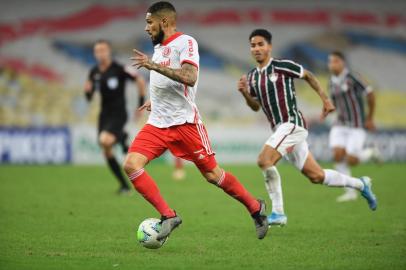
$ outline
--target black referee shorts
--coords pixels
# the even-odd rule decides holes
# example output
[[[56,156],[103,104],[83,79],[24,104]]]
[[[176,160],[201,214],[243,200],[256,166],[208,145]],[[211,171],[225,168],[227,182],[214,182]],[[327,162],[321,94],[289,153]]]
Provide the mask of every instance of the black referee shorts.
[[[104,131],[111,133],[115,136],[117,141],[120,141],[125,135],[124,127],[127,121],[127,116],[125,115],[119,115],[115,116],[109,115],[101,114],[99,115],[98,130],[98,131],[99,136],[101,132]]]

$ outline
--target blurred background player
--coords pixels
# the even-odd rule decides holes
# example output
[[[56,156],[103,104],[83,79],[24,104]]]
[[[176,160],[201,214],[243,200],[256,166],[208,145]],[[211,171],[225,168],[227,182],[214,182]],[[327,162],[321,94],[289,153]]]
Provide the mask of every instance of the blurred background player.
[[[101,98],[101,108],[98,123],[98,141],[103,151],[104,156],[110,169],[118,181],[120,185],[118,192],[120,194],[126,194],[131,190],[129,185],[121,170],[121,166],[114,155],[113,146],[118,143],[120,144],[124,153],[127,153],[128,149],[127,138],[128,136],[124,129],[127,120],[126,101],[125,93],[126,81],[135,81],[139,94],[139,102],[140,106],[144,103],[145,95],[145,82],[143,78],[128,70],[114,60],[113,61],[111,44],[105,40],[99,40],[94,45],[94,56],[98,64],[91,69],[85,85],[85,94],[88,101],[90,102],[95,91],[99,91]]]
[[[375,210],[377,205],[376,199],[371,189],[371,183],[368,177],[355,178],[330,169],[322,169],[308,148],[307,139],[308,133],[305,120],[297,106],[294,79],[304,79],[318,95],[323,103],[322,120],[335,109],[332,103],[321,87],[319,81],[312,73],[293,61],[276,59],[272,58],[272,36],[270,32],[264,29],[256,29],[249,36],[252,56],[257,63],[257,67],[250,71],[247,76],[243,75],[238,84],[238,89],[243,96],[248,106],[254,111],[258,111],[261,107],[267,117],[272,129],[273,133],[266,142],[258,158],[258,166],[262,169],[268,193],[272,203],[272,213],[268,217],[269,225],[284,225],[288,221],[284,211],[280,174],[275,166],[283,156],[313,183],[326,185],[332,187],[346,187],[354,189],[362,194],[366,199],[371,210]]]
[[[186,176],[186,172],[184,168],[184,163],[182,159],[181,158],[175,157],[174,160],[174,170],[172,176],[173,179],[178,181],[183,180],[184,180]]]
[[[375,107],[375,96],[371,86],[368,85],[356,75],[349,70],[343,53],[339,51],[335,51],[329,54],[328,62],[328,66],[331,76],[329,83],[329,89],[331,97],[336,108],[337,118],[330,132],[329,141],[330,146],[333,150],[333,154],[335,163],[335,169],[343,174],[351,176],[351,167],[355,166],[361,162],[366,162],[372,159],[373,161],[380,162],[380,153],[376,147],[364,148],[364,144],[367,135],[367,131],[375,131],[374,117]],[[345,193],[337,198],[338,203],[357,199],[358,193],[353,189],[345,188]],[[365,105],[365,98],[367,102]]]

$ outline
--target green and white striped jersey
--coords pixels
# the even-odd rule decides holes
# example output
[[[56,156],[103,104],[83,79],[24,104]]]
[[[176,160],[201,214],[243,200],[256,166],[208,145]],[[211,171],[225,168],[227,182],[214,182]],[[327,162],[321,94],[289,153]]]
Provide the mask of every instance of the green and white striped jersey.
[[[331,76],[329,83],[329,89],[331,97],[336,108],[337,114],[336,124],[351,127],[363,128],[365,123],[365,95],[372,92],[372,88],[362,81],[359,77],[345,69],[339,76]]]
[[[270,62],[266,66],[261,69],[259,67],[255,68],[248,73],[248,83],[251,96],[258,100],[271,125],[272,129],[282,123],[293,123],[299,126],[306,128],[306,123],[302,113],[298,110],[294,82],[294,78],[302,78],[304,74],[304,68],[300,65],[292,61],[275,59],[271,58]]]

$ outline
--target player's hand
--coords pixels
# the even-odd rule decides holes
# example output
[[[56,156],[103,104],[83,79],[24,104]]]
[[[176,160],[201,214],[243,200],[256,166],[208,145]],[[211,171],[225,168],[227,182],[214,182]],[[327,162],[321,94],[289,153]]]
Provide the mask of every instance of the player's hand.
[[[92,82],[88,80],[87,80],[85,84],[85,85],[84,89],[85,93],[89,93],[92,92]]]
[[[146,68],[147,69],[151,69],[153,64],[153,63],[146,54],[142,53],[143,52],[136,50],[138,49],[133,49],[133,57],[132,57],[129,59],[133,61],[132,66],[134,66],[138,69],[142,67]]]
[[[335,107],[332,103],[330,99],[326,99],[323,103],[323,108],[321,116],[321,120],[323,121],[330,113],[335,111]]]
[[[368,118],[367,120],[366,118],[365,127],[366,129],[370,131],[375,131],[376,129],[376,127],[374,121],[372,119]]]
[[[238,83],[238,89],[242,94],[244,93],[248,93],[248,87],[247,78],[245,74],[243,75],[242,75]]]
[[[151,102],[149,99],[148,101],[144,103],[141,107],[139,107],[137,111],[141,112],[145,110],[146,109],[147,111],[151,111]]]

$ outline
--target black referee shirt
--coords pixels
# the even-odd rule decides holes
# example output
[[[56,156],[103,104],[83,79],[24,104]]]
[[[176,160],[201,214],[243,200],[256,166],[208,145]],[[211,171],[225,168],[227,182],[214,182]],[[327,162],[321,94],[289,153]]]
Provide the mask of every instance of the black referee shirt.
[[[125,85],[127,80],[135,81],[136,77],[125,70],[123,66],[114,61],[113,61],[109,67],[102,73],[97,65],[91,69],[89,75],[89,79],[92,83],[92,92],[99,91],[101,95],[101,113],[106,115],[111,114],[118,116],[119,115],[126,115]]]

